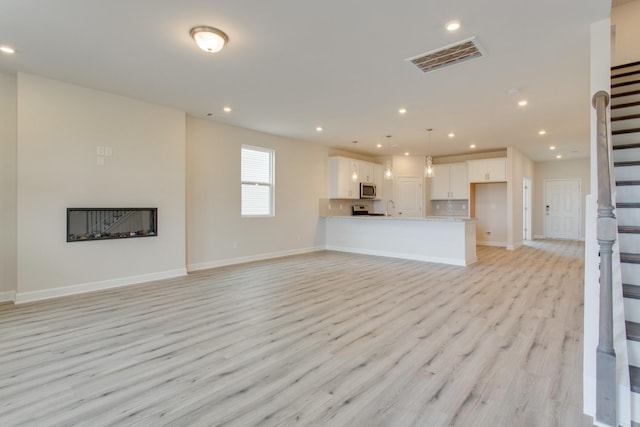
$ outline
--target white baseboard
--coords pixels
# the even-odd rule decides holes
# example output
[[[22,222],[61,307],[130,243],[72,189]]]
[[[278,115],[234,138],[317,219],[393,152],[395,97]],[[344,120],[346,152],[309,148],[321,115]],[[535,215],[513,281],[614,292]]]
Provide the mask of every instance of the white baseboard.
[[[533,239],[535,240],[537,239],[542,240],[546,238],[544,235],[534,235]]]
[[[0,292],[0,303],[5,302],[14,302],[16,297],[16,295],[15,291],[8,291],[4,292]]]
[[[514,250],[524,245],[522,240],[514,245],[507,245],[506,248],[508,250]]]
[[[307,248],[303,248],[285,251],[266,253],[254,255],[217,260],[190,264],[187,265],[187,271],[192,272],[225,266],[245,263],[283,257],[320,251],[326,249],[323,247],[311,247]]]
[[[90,292],[109,289],[157,280],[186,276],[187,272],[183,267],[179,269],[171,270],[160,272],[127,277],[75,285],[58,288],[39,291],[25,292],[18,292],[15,296],[15,303],[19,304],[41,300]]]

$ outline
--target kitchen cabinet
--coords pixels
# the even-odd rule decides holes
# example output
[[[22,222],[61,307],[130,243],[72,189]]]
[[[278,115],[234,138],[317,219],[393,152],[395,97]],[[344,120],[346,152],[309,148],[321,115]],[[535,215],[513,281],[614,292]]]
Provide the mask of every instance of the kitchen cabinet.
[[[434,175],[430,180],[430,200],[465,200],[469,198],[469,183],[466,163],[455,163],[451,164],[433,165]]]
[[[489,159],[471,160],[467,161],[468,169],[468,177],[470,183],[495,182],[503,182],[507,180],[506,173],[506,158],[495,158]]]
[[[329,191],[328,197],[334,199],[359,199],[360,182],[376,183],[378,197],[375,199],[379,200],[382,184],[382,165],[375,163],[338,156],[329,157],[328,177],[329,179],[328,187]]]
[[[328,197],[334,199],[359,199],[359,184],[360,180],[359,173],[359,165],[357,160],[344,157],[330,157],[328,160],[328,176],[329,180],[328,187],[329,192]],[[356,175],[356,179],[354,179],[354,172]]]

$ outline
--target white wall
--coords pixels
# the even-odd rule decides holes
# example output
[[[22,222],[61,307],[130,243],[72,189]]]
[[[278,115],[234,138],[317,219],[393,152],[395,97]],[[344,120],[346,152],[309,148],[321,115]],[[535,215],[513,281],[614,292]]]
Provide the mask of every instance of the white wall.
[[[0,301],[12,300],[15,296],[17,277],[16,261],[17,245],[16,227],[17,223],[16,169],[17,163],[16,155],[17,147],[17,126],[16,122],[17,104],[17,85],[15,76],[0,74]]]
[[[611,12],[611,25],[615,27],[615,40],[612,65],[618,65],[640,61],[640,53],[638,50],[638,40],[640,40],[640,0],[638,0],[613,8]]]
[[[523,239],[523,178],[526,177],[533,181],[534,177],[534,163],[514,147],[509,147],[507,159],[507,224],[509,224],[507,232],[507,249],[514,249],[522,245]],[[531,189],[533,195],[537,191],[537,187]]]
[[[507,247],[508,232],[507,215],[507,183],[483,183],[481,184],[475,184],[475,217],[477,218],[476,229],[476,241],[478,245],[501,246]]]
[[[185,274],[185,116],[182,112],[101,92],[25,74],[18,74],[18,209],[17,301],[25,301]],[[66,243],[66,207],[158,207],[158,237]],[[111,146],[113,151],[112,157],[107,157],[104,166],[96,166],[96,146]]]
[[[533,194],[533,236],[536,238],[544,237],[544,181],[547,179],[573,179],[577,178],[581,180],[581,193],[580,197],[582,218],[584,219],[586,210],[585,202],[587,194],[591,193],[590,178],[590,159],[586,159],[560,160],[545,162],[536,162],[534,165],[535,173],[535,178],[533,182],[534,189]],[[581,226],[581,236],[585,236],[585,222],[583,219]]]
[[[327,148],[322,146],[275,136],[192,117],[187,117],[187,262],[189,270],[194,270],[241,262],[315,250],[324,246],[324,231],[319,220],[319,199],[326,198],[326,174],[328,153]],[[261,218],[242,218],[240,214],[240,150],[242,144],[246,144],[275,149],[275,217]]]

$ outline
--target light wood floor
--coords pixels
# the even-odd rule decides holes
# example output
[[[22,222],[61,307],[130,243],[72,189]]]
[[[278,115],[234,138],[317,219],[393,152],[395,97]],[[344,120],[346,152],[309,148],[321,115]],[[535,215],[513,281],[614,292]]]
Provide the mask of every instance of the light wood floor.
[[[591,426],[582,413],[582,327],[583,245],[576,242],[541,242],[511,252],[501,248],[478,247],[479,262],[468,268],[341,253],[323,252],[198,272],[185,278],[19,306],[0,305],[0,425],[173,426],[452,426]]]

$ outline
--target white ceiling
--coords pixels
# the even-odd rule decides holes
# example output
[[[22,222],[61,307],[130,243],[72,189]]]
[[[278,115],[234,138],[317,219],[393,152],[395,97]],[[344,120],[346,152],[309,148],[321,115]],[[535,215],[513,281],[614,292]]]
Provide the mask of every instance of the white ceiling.
[[[471,142],[481,151],[515,145],[534,161],[552,160],[559,151],[566,158],[588,157],[589,132],[589,24],[610,16],[610,0],[496,0],[489,2],[470,0],[425,1],[341,0],[308,1],[292,0],[122,0],[100,1],[78,0],[0,0],[0,43],[16,48],[15,55],[0,54],[0,72],[13,73],[23,71],[176,108],[193,115],[234,125],[372,155],[387,154],[385,135],[392,134],[393,152],[424,155],[427,151],[427,128],[434,128],[429,153],[435,156],[468,152]],[[475,36],[487,56],[424,75],[405,59]],[[231,41],[219,54],[207,54],[198,49],[189,35],[190,27],[209,24],[226,32]],[[443,26],[451,19],[461,20],[462,29],[449,34]],[[515,104],[523,97],[530,103],[523,109]],[[229,115],[221,111],[226,104],[234,109]],[[400,106],[409,110],[404,116],[397,113]],[[547,149],[550,144],[559,146],[555,153]],[[540,128],[548,131],[546,136],[537,135]]]

